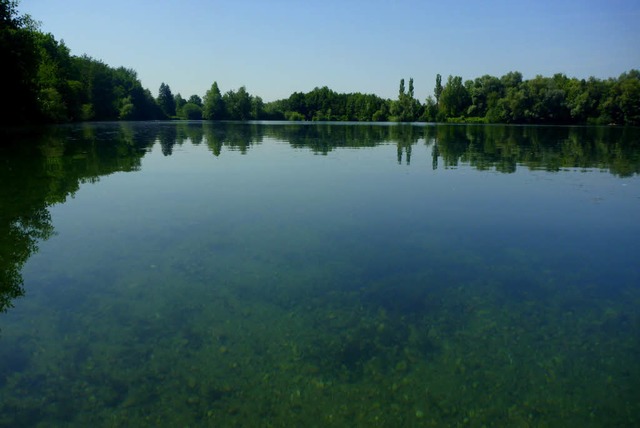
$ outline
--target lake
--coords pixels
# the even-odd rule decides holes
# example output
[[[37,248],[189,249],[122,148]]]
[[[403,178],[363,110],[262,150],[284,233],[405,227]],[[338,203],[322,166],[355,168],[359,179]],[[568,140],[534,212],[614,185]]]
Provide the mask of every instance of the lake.
[[[3,138],[0,160],[0,426],[182,426],[365,427],[512,426],[640,426],[640,129],[608,127],[542,127],[447,125],[145,122],[141,123],[95,123],[60,126]]]

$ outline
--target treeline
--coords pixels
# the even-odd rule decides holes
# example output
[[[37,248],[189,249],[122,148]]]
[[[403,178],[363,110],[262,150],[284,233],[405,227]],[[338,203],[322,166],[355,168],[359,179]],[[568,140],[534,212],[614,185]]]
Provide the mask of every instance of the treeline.
[[[594,78],[584,79],[570,78],[562,74],[556,74],[552,77],[539,76],[524,81],[520,72],[511,72],[499,78],[487,75],[463,82],[460,76],[449,76],[444,87],[438,74],[434,91],[434,96],[427,99],[425,104],[424,119],[432,121],[473,121],[487,123],[548,124],[603,124],[640,125],[640,71],[632,70],[614,78],[603,80]]]
[[[537,76],[526,81],[520,72],[510,72],[501,77],[485,76],[465,81],[459,76],[449,76],[445,83],[437,74],[432,95],[422,101],[416,98],[413,79],[401,80],[397,98],[392,100],[361,93],[338,93],[325,86],[306,93],[296,92],[286,99],[265,103],[260,97],[249,94],[244,86],[223,94],[215,81],[203,97],[195,94],[185,99],[181,94],[173,94],[168,84],[162,83],[155,98],[148,89],[144,89],[134,70],[122,67],[114,68],[87,56],[73,56],[64,42],[56,40],[53,35],[41,33],[32,18],[18,15],[16,1],[0,0],[0,50],[5,78],[6,100],[0,108],[0,125],[27,123],[99,120],[139,120],[162,119],[337,121],[446,122],[527,124],[599,124],[640,125],[640,71],[633,70],[611,79],[578,79],[559,74],[549,77]]]
[[[326,87],[316,88],[307,93],[296,92],[286,99],[268,103],[265,107],[272,118],[283,120],[334,121],[388,121],[390,113],[390,101],[371,94],[351,93],[347,94],[338,93]]]
[[[308,93],[294,93],[287,99],[267,104],[272,116],[289,120],[383,121],[402,122],[453,122],[521,124],[599,124],[640,125],[640,71],[632,70],[614,78],[604,80],[593,78],[586,79],[569,78],[563,74],[557,74],[552,77],[537,76],[529,80],[524,80],[521,72],[511,72],[499,78],[487,75],[471,80],[463,81],[460,76],[450,76],[443,85],[441,75],[437,75],[433,93],[423,103],[415,97],[413,79],[409,79],[408,89],[405,85],[405,80],[401,79],[397,100],[385,100],[374,95],[352,94],[339,94],[327,88],[317,88]]]
[[[144,89],[134,70],[122,67],[115,68],[87,56],[73,56],[64,42],[56,40],[53,35],[40,32],[37,24],[28,15],[19,15],[17,9],[18,1],[0,0],[0,50],[5,76],[6,101],[0,106],[0,125],[10,125],[47,122],[53,123],[80,121],[181,119],[243,120],[256,119],[269,119],[261,99],[248,94],[244,86],[236,91],[228,91],[223,96],[215,82],[203,99],[196,94],[185,99],[179,94],[173,94],[168,84],[162,83],[155,98],[148,89]]]
[[[114,68],[87,56],[72,56],[68,47],[55,39],[53,35],[41,33],[29,16],[18,16],[16,1],[0,0],[0,49],[5,77],[5,101],[0,108],[0,121],[4,124],[98,120],[137,120],[156,119],[163,116],[156,101],[150,92],[142,87],[135,71],[122,67]]]

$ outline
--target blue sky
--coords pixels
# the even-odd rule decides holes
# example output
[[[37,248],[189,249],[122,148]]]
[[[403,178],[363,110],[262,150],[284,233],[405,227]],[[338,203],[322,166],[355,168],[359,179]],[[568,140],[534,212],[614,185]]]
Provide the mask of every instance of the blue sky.
[[[521,71],[526,79],[539,74],[547,76],[560,72],[572,77],[614,77],[640,65],[640,0],[439,1],[395,0],[343,1],[243,0],[212,1],[196,0],[154,1],[116,0],[101,2],[82,0],[21,0],[19,10],[42,22],[41,29],[64,41],[75,55],[87,54],[112,66],[124,66],[136,70],[143,84],[156,96],[161,82],[168,83],[174,93],[203,95],[215,80],[223,92],[244,85],[251,94],[261,96],[266,102],[287,97],[294,91],[306,92],[325,85],[339,92],[361,92],[396,98],[400,78],[414,77],[416,96],[422,100],[432,94],[436,75],[460,75],[466,80],[488,74],[500,77],[510,71]]]

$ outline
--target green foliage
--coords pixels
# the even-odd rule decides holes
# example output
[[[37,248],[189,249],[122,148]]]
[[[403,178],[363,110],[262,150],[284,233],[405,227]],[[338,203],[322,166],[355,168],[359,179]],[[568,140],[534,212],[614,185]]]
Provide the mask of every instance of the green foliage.
[[[455,123],[478,124],[483,124],[488,123],[486,119],[482,117],[472,116],[468,116],[466,117],[462,116],[460,117],[450,117],[446,119],[447,124],[448,123]]]
[[[618,101],[622,113],[623,119],[622,123],[633,125],[640,125],[640,80],[637,69],[635,71],[634,76],[624,75],[620,82],[620,93]]]
[[[440,96],[439,109],[446,117],[455,117],[464,116],[471,104],[471,99],[468,90],[462,82],[462,78],[459,76],[452,76],[450,75],[445,86],[444,87]]]
[[[434,89],[434,94],[436,102],[437,107],[438,106],[440,102],[440,98],[443,90],[441,74],[437,74],[436,77],[436,83]]]
[[[379,109],[375,111],[373,115],[372,116],[372,121],[375,122],[381,122],[388,121],[389,117],[387,103],[382,103]]]
[[[615,79],[601,80],[592,77],[587,80],[580,80],[560,74],[549,77],[538,76],[525,81],[519,71],[510,72],[499,78],[488,75],[464,82],[460,76],[449,76],[446,85],[442,87],[440,75],[436,76],[435,99],[429,96],[422,105],[414,97],[413,79],[409,79],[409,86],[405,87],[405,79],[400,80],[397,100],[384,100],[374,95],[352,94],[339,94],[326,87],[316,88],[308,93],[296,92],[286,99],[265,104],[265,117],[271,119],[283,119],[295,111],[307,120],[321,121],[330,120],[373,121],[413,121],[417,120],[441,122],[549,124],[605,124],[636,125],[640,123],[640,71],[632,70]]]
[[[287,111],[286,113],[285,111],[285,116],[286,120],[291,121],[304,121],[305,119],[304,115],[298,112],[294,111]]]
[[[425,102],[423,113],[421,120],[429,122],[433,122],[436,121],[438,111],[437,107],[437,103],[432,96],[428,96]]]
[[[601,113],[600,122],[605,123],[640,125],[640,71],[636,70],[632,70],[627,73],[623,73],[616,81],[610,80],[607,82],[608,90],[602,101],[600,108]]]
[[[94,119],[95,118],[95,114],[92,103],[86,103],[88,104],[83,104],[81,107],[81,113],[79,119],[82,121],[89,121]]]
[[[251,97],[243,86],[236,91],[231,90],[226,93],[223,97],[224,104],[226,105],[227,111],[230,119],[235,120],[247,120],[251,119],[251,112],[252,102]]]
[[[203,110],[202,115],[205,120],[219,120],[226,119],[226,107],[219,88],[217,82],[213,82],[212,86],[205,94],[203,102]]]
[[[202,120],[202,108],[194,103],[188,102],[181,108],[180,113],[180,117],[187,120]]]
[[[303,116],[304,120],[321,121],[386,121],[389,114],[389,101],[372,94],[351,93],[347,94],[339,94],[325,86],[321,88],[316,87],[308,93],[296,92],[286,99],[264,104],[265,118],[274,119],[284,119],[287,112],[297,112]]]
[[[253,96],[255,97],[251,97],[251,117],[256,120],[263,119],[265,118],[265,112],[264,103],[261,97],[257,96]]]
[[[500,79],[505,88],[509,89],[510,88],[515,88],[519,87],[523,80],[523,76],[520,72],[514,71],[516,72],[510,72],[503,76]]]
[[[67,114],[66,107],[62,97],[58,91],[54,88],[47,88],[41,90],[39,94],[39,101],[41,112],[48,121],[55,122],[62,122],[67,120]]]
[[[295,92],[289,96],[287,106],[287,110],[296,112],[302,115],[305,119],[309,119],[314,116],[308,114],[309,111],[307,107],[306,98],[304,93],[300,92]]]
[[[204,106],[203,105],[202,98],[201,100],[200,96],[194,94],[193,96],[192,94],[186,102],[194,104],[200,107]]]
[[[285,109],[284,104],[285,104],[285,100],[272,101],[274,102],[265,103],[263,106],[263,119],[270,120],[285,120],[285,116],[284,113]]]
[[[142,87],[134,70],[122,67],[115,69],[86,56],[80,57],[71,56],[68,49],[63,43],[59,43],[50,35],[41,35],[37,38],[41,59],[38,72],[39,90],[39,102],[40,114],[45,120],[57,122],[82,120],[151,119],[159,117],[159,112],[154,100]]]
[[[2,58],[3,92],[4,102],[0,103],[0,125],[5,124],[11,125],[25,122],[38,116],[39,111],[37,98],[38,94],[37,76],[39,59],[36,41],[36,33],[30,25],[32,22],[28,15],[19,15],[17,9],[17,1],[0,0],[0,58]]]
[[[119,119],[124,120],[132,120],[135,116],[135,107],[132,102],[131,97],[127,97],[121,100],[121,105],[119,111]]]
[[[417,120],[421,114],[422,105],[414,98],[414,87],[413,78],[410,78],[408,92],[405,93],[404,79],[401,78],[398,99],[392,104],[391,115],[394,121],[405,122],[412,122]]]
[[[247,120],[268,119],[279,119],[285,117],[271,117],[272,113],[268,111],[262,98],[249,94],[244,86],[240,87],[237,91],[231,90],[222,95],[220,89],[215,81],[211,88],[205,95],[202,110],[202,115],[204,119],[211,120],[238,120],[243,121]],[[197,99],[192,100],[197,102]]]
[[[68,80],[66,81],[64,98],[69,112],[68,120],[142,120],[163,118],[163,114],[151,93],[147,90],[143,89],[135,71],[124,67],[112,68],[101,62],[86,56],[69,58]]]
[[[32,31],[37,30],[38,24],[28,15],[18,15],[18,1],[10,0],[0,0],[0,29],[14,29],[12,30],[26,29]]]
[[[181,95],[182,94],[177,93],[174,97],[174,102],[177,116],[181,117],[181,110],[187,102]]]
[[[497,100],[504,96],[505,86],[503,82],[499,78],[487,75],[477,78],[467,86],[467,90],[471,98],[471,105],[467,113],[472,116],[479,116],[483,117],[487,115],[489,111],[496,108]]]
[[[60,44],[49,34],[34,33],[34,38],[40,61],[39,62],[36,77],[38,84],[38,107],[45,121],[55,122],[64,121],[67,119],[67,107],[61,94],[67,92],[68,67],[69,55],[69,50],[62,44]]]
[[[176,114],[176,102],[169,86],[163,82],[160,86],[158,95],[157,102],[160,108],[166,117],[174,117]]]

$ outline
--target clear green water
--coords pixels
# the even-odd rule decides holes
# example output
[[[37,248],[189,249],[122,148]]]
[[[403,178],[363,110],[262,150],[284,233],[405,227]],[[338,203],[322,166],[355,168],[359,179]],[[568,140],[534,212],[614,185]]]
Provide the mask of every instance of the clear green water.
[[[65,126],[26,136],[6,138],[0,150],[0,348],[0,426],[325,427],[640,426],[640,346],[640,133],[639,129],[315,124],[120,123]]]

